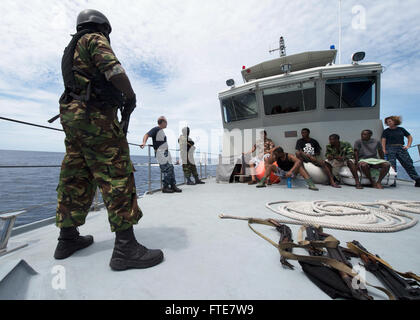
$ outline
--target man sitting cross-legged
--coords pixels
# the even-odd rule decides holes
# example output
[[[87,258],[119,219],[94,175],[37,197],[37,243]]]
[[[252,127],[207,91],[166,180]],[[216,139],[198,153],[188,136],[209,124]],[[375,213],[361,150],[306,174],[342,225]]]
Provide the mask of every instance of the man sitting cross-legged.
[[[372,187],[379,189],[384,189],[381,183],[383,179],[389,171],[390,167],[390,163],[384,159],[384,154],[381,143],[377,140],[372,138],[372,131],[368,129],[362,131],[361,135],[361,139],[357,140],[354,145],[354,150],[355,164],[364,175],[370,180]],[[371,173],[371,169],[380,169],[378,178],[376,182],[374,180]]]
[[[266,162],[265,169],[265,173],[259,184],[257,186],[258,188],[265,187],[265,183],[272,172],[276,175],[280,176],[280,170],[287,171],[286,176],[288,178],[293,176],[293,174],[300,174],[304,178],[307,183],[310,190],[318,191],[318,189],[315,185],[307,172],[302,165],[302,161],[292,154],[285,153],[281,147],[276,147],[271,153]],[[277,161],[277,166],[273,163]]]

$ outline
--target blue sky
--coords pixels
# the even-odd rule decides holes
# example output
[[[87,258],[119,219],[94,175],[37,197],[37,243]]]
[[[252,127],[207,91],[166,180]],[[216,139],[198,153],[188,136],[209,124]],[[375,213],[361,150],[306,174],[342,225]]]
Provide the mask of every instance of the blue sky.
[[[189,123],[193,135],[199,136],[199,129],[208,132],[222,127],[217,93],[226,88],[225,80],[233,77],[238,84],[242,82],[240,71],[243,65],[250,66],[278,56],[267,51],[277,46],[280,35],[285,37],[287,55],[304,51],[328,49],[331,44],[338,46],[338,0],[299,0],[293,1],[269,0],[231,0],[227,1],[177,0],[104,1],[1,0],[0,4],[2,44],[0,48],[0,116],[48,125],[46,121],[58,112],[58,100],[63,88],[60,71],[61,55],[75,29],[76,15],[85,8],[94,8],[103,12],[109,19],[113,27],[111,42],[113,49],[127,71],[139,101],[138,108],[133,112],[128,141],[138,144],[143,135],[154,125],[158,116],[166,115],[173,130],[178,131],[178,122]],[[418,0],[362,0],[358,1],[342,0],[342,63],[349,63],[351,54],[356,51],[366,51],[366,62],[380,62],[387,68],[382,77],[381,118],[391,114],[402,115],[404,127],[412,133],[415,143],[420,143],[420,115],[418,111],[420,72],[420,24],[420,8]],[[51,151],[64,151],[64,135],[58,132],[22,126],[0,120],[0,149]],[[133,147],[132,154],[142,154],[146,152]],[[58,120],[53,126],[60,128]]]

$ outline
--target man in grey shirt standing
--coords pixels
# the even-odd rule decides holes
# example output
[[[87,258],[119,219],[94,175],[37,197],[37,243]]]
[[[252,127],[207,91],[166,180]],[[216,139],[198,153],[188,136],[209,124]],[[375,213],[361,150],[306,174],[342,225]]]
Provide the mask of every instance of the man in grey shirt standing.
[[[143,149],[145,146],[147,141],[151,136],[153,143],[153,147],[155,151],[155,155],[161,170],[163,178],[162,181],[163,186],[162,191],[164,193],[182,192],[183,191],[176,186],[175,172],[174,174],[174,167],[172,163],[171,155],[170,155],[167,142],[167,138],[163,130],[167,127],[167,120],[164,116],[158,117],[158,126],[152,128],[149,132],[144,135],[142,144],[139,146]]]
[[[384,154],[381,143],[377,140],[372,138],[372,131],[368,129],[362,131],[361,135],[361,139],[355,141],[354,146],[354,154],[356,165],[363,174],[370,180],[372,187],[379,189],[384,189],[381,183],[383,179],[389,171],[390,167],[390,163],[384,159]],[[377,177],[376,183],[373,176]]]

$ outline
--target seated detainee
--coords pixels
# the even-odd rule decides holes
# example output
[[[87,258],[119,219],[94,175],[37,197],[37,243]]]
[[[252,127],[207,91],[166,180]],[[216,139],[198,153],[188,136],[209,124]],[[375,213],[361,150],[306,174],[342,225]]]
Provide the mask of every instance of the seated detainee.
[[[275,145],[271,139],[267,138],[267,134],[265,130],[260,133],[261,134],[260,139],[257,140],[255,145],[253,146],[252,150],[243,154],[250,154],[256,151],[258,151],[257,152],[256,156],[251,159],[249,163],[250,168],[251,172],[251,176],[252,180],[248,183],[249,185],[256,184],[257,182],[255,169],[261,161],[264,161],[270,154],[270,150],[275,149]]]
[[[384,189],[381,183],[383,179],[389,171],[390,167],[390,163],[384,159],[384,154],[381,143],[377,140],[372,138],[372,131],[368,129],[361,131],[361,139],[355,141],[354,148],[355,165],[358,166],[359,170],[370,180],[372,187],[379,189]],[[376,183],[371,174],[371,169],[380,169],[378,177]]]
[[[292,154],[285,153],[281,147],[277,147],[272,151],[270,156],[267,158],[265,172],[264,176],[260,182],[257,186],[258,188],[265,187],[265,183],[272,172],[276,175],[280,176],[280,170],[287,171],[286,176],[287,178],[291,177],[295,174],[300,174],[305,180],[310,190],[318,191],[318,189],[313,182],[311,178],[307,172],[302,165],[302,161]],[[277,161],[277,166],[273,163]]]
[[[325,160],[324,162],[320,154],[322,149],[318,142],[314,139],[310,137],[310,129],[304,127],[301,131],[302,138],[297,141],[295,149],[296,149],[296,156],[302,161],[306,163],[310,162],[311,163],[321,168],[328,177],[328,178],[332,187],[341,188],[341,187],[335,183],[332,173],[326,167]]]
[[[310,130],[307,128],[303,128],[301,131],[302,139],[297,140],[295,150],[296,148],[296,156],[304,162],[310,162],[318,166],[322,166],[321,165],[322,160],[320,154],[321,148],[318,142],[314,139],[310,137]]]
[[[332,176],[334,171],[344,166],[348,166],[355,180],[357,189],[363,189],[358,176],[356,167],[353,160],[354,154],[353,148],[351,147],[350,143],[341,141],[339,135],[335,134],[331,134],[329,137],[330,144],[326,146],[326,152],[325,156],[328,160],[325,160],[326,168]],[[335,186],[335,181],[331,182],[332,186]]]

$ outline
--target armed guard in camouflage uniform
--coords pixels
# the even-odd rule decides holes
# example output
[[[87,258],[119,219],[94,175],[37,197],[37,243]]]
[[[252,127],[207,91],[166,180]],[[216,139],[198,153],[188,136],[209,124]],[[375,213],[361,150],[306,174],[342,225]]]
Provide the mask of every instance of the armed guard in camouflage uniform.
[[[96,188],[100,188],[108,213],[108,218],[112,231],[116,233],[115,244],[110,264],[113,270],[124,270],[130,268],[147,268],[160,263],[163,259],[162,250],[149,250],[136,241],[133,231],[133,225],[138,223],[143,214],[138,206],[132,165],[126,136],[129,116],[136,106],[136,97],[126,74],[110,45],[109,35],[112,29],[108,19],[100,12],[88,9],[81,12],[77,19],[77,32],[65,50],[62,61],[62,68],[65,90],[60,99],[60,120],[66,135],[65,142],[66,154],[62,164],[58,187],[58,201],[56,217],[56,223],[60,230],[59,241],[54,255],[55,259],[65,259],[75,252],[92,244],[93,236],[80,236],[77,227],[84,224],[95,194]],[[117,108],[121,109],[121,124],[118,120]]]
[[[180,153],[184,175],[187,185],[204,184],[204,182],[200,180],[198,174],[194,159],[194,153],[195,149],[194,142],[190,137],[190,130],[187,126],[182,129],[182,133],[178,140],[180,148]],[[191,175],[194,177],[195,181],[194,183],[191,179]]]

